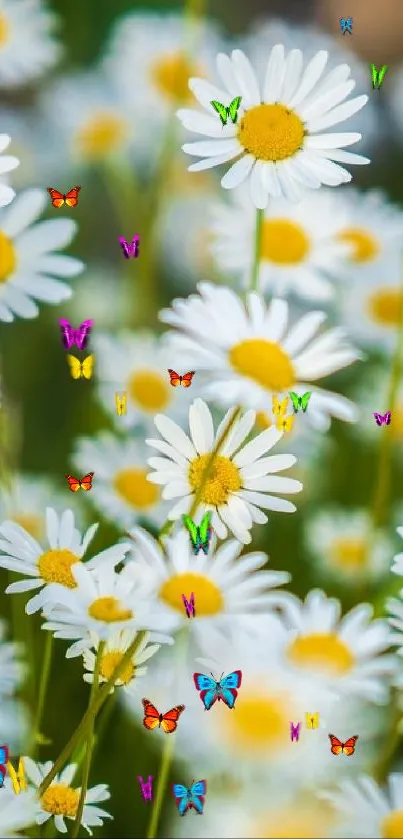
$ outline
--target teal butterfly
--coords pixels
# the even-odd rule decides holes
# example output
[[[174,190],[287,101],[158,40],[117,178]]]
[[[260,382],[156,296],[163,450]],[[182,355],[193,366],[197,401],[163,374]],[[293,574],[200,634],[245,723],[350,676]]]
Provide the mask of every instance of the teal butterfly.
[[[301,408],[304,413],[307,411],[308,404],[311,396],[311,392],[307,392],[301,396],[294,392],[290,392],[290,396],[292,401],[295,413]]]
[[[206,556],[208,553],[212,530],[210,525],[212,513],[209,511],[204,516],[199,527],[198,527],[188,515],[183,515],[183,521],[189,532],[192,544],[194,555],[198,554],[201,549]]]
[[[228,107],[225,106],[221,103],[216,100],[212,100],[210,104],[212,105],[219,115],[223,126],[227,124],[228,118],[235,124],[237,121],[238,116],[238,112],[242,98],[243,97],[237,96],[232,101]]]

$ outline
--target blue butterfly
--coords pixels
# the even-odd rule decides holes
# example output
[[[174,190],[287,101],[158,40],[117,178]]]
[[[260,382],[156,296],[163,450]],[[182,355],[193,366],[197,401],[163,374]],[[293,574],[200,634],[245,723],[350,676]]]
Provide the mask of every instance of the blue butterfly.
[[[183,785],[174,783],[172,787],[174,797],[180,815],[184,816],[188,810],[192,808],[195,809],[198,814],[203,814],[204,802],[204,796],[206,795],[207,783],[205,779],[197,782],[193,782],[191,788],[189,789]]]
[[[342,32],[342,34],[346,34],[347,33],[352,34],[352,29],[353,19],[351,18],[343,19],[345,18],[340,18],[339,21]]]
[[[8,746],[4,745],[0,747],[0,788],[4,787],[4,781],[7,769],[7,763],[9,759],[9,751]]]
[[[238,694],[237,688],[240,687],[242,679],[242,671],[236,670],[218,681],[203,674],[198,673],[194,673],[193,677],[196,688],[200,693],[200,697],[205,707],[205,710],[209,710],[217,700],[222,701],[232,710],[234,707],[236,698]]]

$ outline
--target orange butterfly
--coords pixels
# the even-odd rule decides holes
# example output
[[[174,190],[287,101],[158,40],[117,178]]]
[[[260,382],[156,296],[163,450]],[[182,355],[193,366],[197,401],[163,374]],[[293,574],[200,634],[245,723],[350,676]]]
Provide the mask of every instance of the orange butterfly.
[[[341,753],[347,754],[345,755],[350,756],[355,753],[355,744],[358,739],[358,735],[350,738],[343,744],[338,738],[331,734],[328,734],[331,744],[331,751],[334,755],[338,755]]]
[[[73,492],[77,492],[81,488],[85,491],[89,491],[92,487],[92,479],[94,475],[94,471],[87,474],[80,480],[70,475],[65,476],[67,480],[69,485],[69,489]]]
[[[52,205],[57,208],[61,208],[64,203],[70,207],[75,207],[78,203],[78,194],[81,189],[81,186],[75,186],[66,194],[62,194],[57,190],[53,188],[46,188],[51,197]]]
[[[174,387],[181,385],[186,388],[190,387],[195,371],[189,372],[182,376],[181,376],[172,369],[167,369],[170,376],[170,384]]]
[[[163,715],[162,715],[148,699],[142,699],[145,715],[143,720],[143,724],[147,729],[152,730],[158,726],[162,728],[165,733],[173,733],[177,727],[177,721],[180,715],[185,709],[185,705],[180,705],[176,706]]]

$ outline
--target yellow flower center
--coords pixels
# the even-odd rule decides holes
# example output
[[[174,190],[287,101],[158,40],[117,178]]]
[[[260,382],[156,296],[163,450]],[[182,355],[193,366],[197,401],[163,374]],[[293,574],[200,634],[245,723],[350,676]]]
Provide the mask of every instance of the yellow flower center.
[[[83,125],[77,134],[76,141],[80,153],[90,160],[101,160],[105,157],[119,148],[126,138],[128,133],[127,125],[123,119],[114,113],[106,111],[100,111],[97,113],[93,113],[87,123]]]
[[[32,514],[23,514],[21,515],[13,515],[12,518],[14,522],[18,524],[30,534],[34,538],[39,541],[43,538],[45,531],[45,524],[43,518],[40,516],[36,516]]]
[[[297,666],[304,669],[311,669],[331,675],[338,676],[344,675],[354,667],[355,659],[347,645],[334,633],[322,633],[318,632],[300,636],[293,640],[287,649],[287,655],[290,661]]]
[[[0,282],[6,282],[9,276],[14,272],[16,265],[16,255],[13,243],[1,230],[0,233]]]
[[[89,607],[87,612],[93,619],[108,623],[117,622],[133,619],[134,615],[132,610],[124,607],[117,598],[110,596],[97,598]]]
[[[143,410],[152,413],[164,410],[169,404],[171,400],[171,395],[169,389],[170,385],[158,374],[152,371],[142,370],[137,370],[132,376],[128,383],[128,388],[131,399]]]
[[[380,246],[378,242],[371,233],[363,229],[357,228],[348,228],[338,235],[339,240],[353,246],[354,250],[349,259],[354,262],[366,262],[370,261],[376,257],[380,250]]]
[[[403,835],[403,810],[394,810],[382,819],[380,827],[380,833],[383,839],[400,839]]]
[[[334,817],[330,808],[317,800],[310,805],[305,803],[299,798],[293,805],[275,812],[259,820],[254,826],[253,832],[249,835],[255,839],[320,839],[327,834],[334,821]]]
[[[256,338],[257,339],[247,339],[232,347],[229,352],[229,362],[237,372],[253,380],[258,384],[269,391],[280,392],[291,390],[296,380],[293,366],[289,357],[279,345],[265,340]]]
[[[266,219],[263,224],[261,247],[261,259],[280,265],[294,265],[299,264],[305,261],[310,251],[310,242],[303,229],[297,224],[286,219],[279,219]]]
[[[400,311],[403,304],[403,298],[402,294],[398,289],[390,288],[385,288],[376,291],[367,298],[367,306],[369,313],[373,320],[383,326],[395,328],[399,326],[400,318]]]
[[[189,600],[191,593],[194,593],[195,609],[197,617],[216,615],[223,611],[224,604],[224,600],[221,592],[212,580],[201,574],[186,572],[187,573],[177,574],[166,581],[162,586],[159,593],[159,598],[172,608],[181,613],[184,613],[182,594]]]
[[[71,566],[80,561],[80,558],[67,549],[52,549],[42,554],[39,558],[37,564],[40,576],[47,583],[58,583],[68,588],[76,588],[77,584],[71,570]]]
[[[100,677],[107,682],[122,659],[124,654],[120,651],[111,651],[104,654],[101,659],[100,668]],[[135,671],[135,666],[130,660],[125,666],[118,679],[116,684],[127,684],[133,679]]]
[[[304,126],[298,115],[281,104],[262,104],[249,109],[239,122],[238,137],[239,141],[247,153],[252,154],[255,158],[266,161],[273,161],[284,160],[293,156],[302,147],[305,133]]]
[[[59,815],[74,818],[76,814],[79,802],[79,791],[65,784],[59,783],[54,783],[50,785],[41,798],[41,805],[43,810],[54,815]]]
[[[217,455],[207,481],[204,486],[202,495],[200,501],[203,503],[218,506],[226,503],[231,493],[238,491],[241,487],[241,482],[239,473],[237,467],[227,458],[221,455]],[[203,480],[203,474],[210,456],[208,453],[199,456],[190,463],[188,477],[192,490],[196,493],[201,485]]]
[[[201,74],[198,70],[189,60],[185,54],[179,53],[170,53],[158,58],[154,63],[151,69],[151,73],[152,81],[161,93],[170,100],[175,103],[188,101],[193,97],[188,86],[189,78]]]
[[[224,735],[235,749],[262,755],[268,752],[278,752],[290,742],[289,731],[289,720],[293,718],[290,712],[290,704],[287,694],[273,694],[265,693],[257,684],[255,687],[243,688],[237,698],[235,714],[224,715],[219,727],[223,727]]]
[[[362,540],[356,539],[346,539],[340,538],[333,541],[330,549],[331,559],[334,565],[347,570],[359,570],[365,568],[368,554],[366,545]]]
[[[154,506],[158,503],[160,496],[160,490],[158,487],[147,480],[148,469],[144,468],[133,468],[121,469],[116,475],[113,482],[116,491],[129,505],[135,509],[143,510]]]
[[[9,34],[9,28],[7,20],[4,14],[0,14],[0,47],[5,45],[7,42]]]
[[[267,413],[262,411],[257,411],[256,416],[255,423],[260,431],[266,430],[268,428],[272,426],[272,422],[270,417]]]

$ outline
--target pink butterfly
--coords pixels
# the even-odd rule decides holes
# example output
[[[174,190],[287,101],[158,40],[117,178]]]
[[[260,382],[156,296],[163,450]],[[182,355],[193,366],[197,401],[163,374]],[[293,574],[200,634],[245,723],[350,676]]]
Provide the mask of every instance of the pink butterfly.
[[[390,425],[391,423],[391,411],[389,411],[383,416],[380,414],[375,412],[373,415],[378,426],[386,425]]]
[[[139,235],[137,234],[133,237],[131,245],[126,241],[124,237],[119,237],[119,242],[121,246],[124,255],[126,259],[133,258],[137,258],[139,254]]]
[[[76,329],[74,329],[67,319],[59,318],[62,336],[62,342],[66,350],[68,350],[73,346],[74,342],[81,351],[86,348],[93,323],[93,320],[86,320]]]
[[[183,593],[182,598],[183,602],[186,612],[188,618],[194,617],[196,616],[195,607],[195,601],[194,594],[192,591],[189,601],[188,601],[186,597]]]
[[[299,739],[300,730],[301,726],[301,722],[299,722],[295,725],[290,720],[290,731],[291,741],[293,742],[294,740],[298,741]]]

